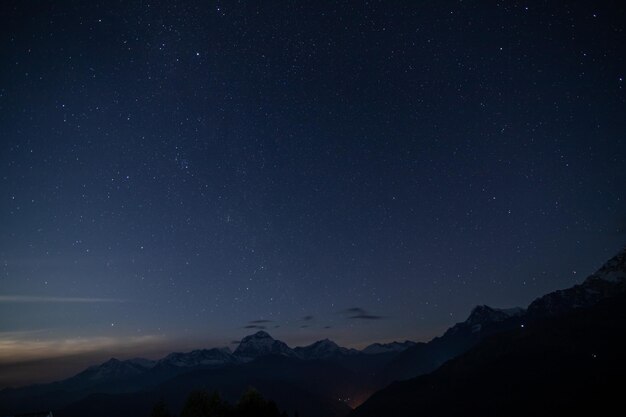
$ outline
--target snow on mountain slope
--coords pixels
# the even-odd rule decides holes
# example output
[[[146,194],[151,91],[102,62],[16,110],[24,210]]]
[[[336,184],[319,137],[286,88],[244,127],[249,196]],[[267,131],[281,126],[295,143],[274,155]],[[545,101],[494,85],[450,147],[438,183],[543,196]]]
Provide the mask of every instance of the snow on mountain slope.
[[[324,359],[341,355],[353,355],[359,353],[354,349],[350,349],[341,347],[334,342],[328,339],[324,339],[307,346],[294,348],[294,352],[298,355],[299,358],[307,360],[320,359]]]
[[[401,342],[394,341],[394,342],[383,344],[379,343],[375,343],[368,346],[361,351],[362,353],[367,354],[397,353],[401,352],[411,347],[416,345],[416,343],[411,341],[407,341]]]
[[[596,272],[587,278],[585,282],[600,280],[616,283],[626,281],[626,248],[608,261]]]
[[[506,309],[493,308],[486,305],[480,305],[473,309],[465,323],[472,325],[490,323],[502,321],[509,318],[522,315],[525,311],[524,309],[519,307]]]
[[[235,356],[244,360],[249,360],[264,356],[273,355],[279,355],[291,357],[297,357],[296,353],[286,344],[281,341],[273,339],[267,332],[260,331],[252,335],[246,336],[240,343],[234,353]]]
[[[593,274],[586,278],[584,282],[566,289],[558,290],[538,298],[529,305],[528,310],[528,315],[530,318],[547,316],[552,316],[564,313],[576,308],[583,308],[591,306],[603,299],[610,297],[626,290],[626,248],[607,262]]]
[[[206,349],[196,350],[185,353],[176,352],[168,355],[159,361],[159,364],[165,364],[178,367],[211,366],[218,366],[232,363],[236,361],[229,348],[213,348],[211,349]]]
[[[122,361],[112,358],[101,364],[92,366],[71,378],[76,381],[91,382],[101,382],[126,378],[142,374],[154,366],[154,362],[146,359],[134,359]]]

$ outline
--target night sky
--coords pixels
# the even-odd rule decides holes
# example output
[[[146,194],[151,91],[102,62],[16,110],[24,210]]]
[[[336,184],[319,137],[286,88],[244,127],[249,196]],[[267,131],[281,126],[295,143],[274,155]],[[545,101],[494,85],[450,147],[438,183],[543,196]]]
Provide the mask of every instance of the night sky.
[[[0,17],[0,368],[0,384],[32,382],[35,366],[38,378],[70,374],[83,366],[115,355],[156,357],[173,350],[227,345],[261,328],[293,346],[328,337],[346,346],[361,347],[374,341],[427,340],[467,317],[473,305],[525,306],[538,295],[578,283],[626,243],[626,14],[622,2],[494,1],[331,2],[95,1],[13,1],[2,1]]]

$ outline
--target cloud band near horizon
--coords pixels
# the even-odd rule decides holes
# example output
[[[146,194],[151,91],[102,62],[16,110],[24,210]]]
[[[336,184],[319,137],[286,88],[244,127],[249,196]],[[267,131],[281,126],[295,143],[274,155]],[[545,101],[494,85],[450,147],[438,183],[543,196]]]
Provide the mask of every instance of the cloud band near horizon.
[[[63,297],[41,296],[19,295],[0,295],[0,303],[74,303],[120,303],[128,301],[123,299],[107,298],[85,297]]]

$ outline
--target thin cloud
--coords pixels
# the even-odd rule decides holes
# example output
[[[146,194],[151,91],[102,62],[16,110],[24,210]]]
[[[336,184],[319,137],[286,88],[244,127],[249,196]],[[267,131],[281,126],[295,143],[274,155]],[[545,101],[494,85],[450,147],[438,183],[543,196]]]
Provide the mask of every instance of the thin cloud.
[[[367,320],[378,320],[383,319],[386,317],[374,314],[373,314],[362,308],[358,307],[353,307],[338,312],[346,316],[350,319]]]
[[[18,338],[27,337],[32,335],[48,333],[55,328],[41,328],[43,329],[21,330],[0,330],[0,341],[4,339],[11,338]]]
[[[357,314],[359,315],[354,315],[349,317],[350,319],[354,319],[373,320],[377,320],[385,318],[384,316],[380,316],[371,314]]]
[[[303,321],[312,321],[314,318],[314,316],[312,315],[307,315],[302,318]]]
[[[125,302],[127,301],[122,299],[108,298],[80,297],[62,297],[40,296],[14,295],[0,295],[0,302],[11,303],[118,303]]]
[[[352,315],[362,314],[366,314],[366,311],[363,309],[359,307],[354,307],[343,310],[342,310],[338,313]]]
[[[149,347],[153,347],[164,342],[164,337],[157,335],[149,335],[133,337],[84,337],[49,339],[34,339],[5,334],[0,339],[0,364],[15,363],[46,358],[50,358],[99,352],[124,351],[133,351],[144,350]]]
[[[270,323],[274,321],[265,319],[260,319],[258,320],[253,320],[248,322],[251,324],[259,324]]]
[[[267,328],[268,327],[261,325],[251,324],[243,327],[245,329],[256,329],[263,330]]]

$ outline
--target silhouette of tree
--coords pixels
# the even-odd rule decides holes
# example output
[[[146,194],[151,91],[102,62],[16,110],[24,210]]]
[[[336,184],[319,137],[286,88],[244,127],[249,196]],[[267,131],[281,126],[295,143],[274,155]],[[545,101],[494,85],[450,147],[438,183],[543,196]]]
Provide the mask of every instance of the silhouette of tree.
[[[184,406],[180,417],[226,417],[230,416],[229,408],[228,404],[223,401],[218,393],[214,392],[211,394],[204,390],[198,390],[200,391],[195,391],[190,394]]]
[[[249,388],[241,397],[235,409],[235,413],[236,417],[281,417],[281,414],[274,402],[265,400],[260,393],[253,388]]]
[[[188,397],[181,413],[180,417],[288,417],[286,412],[281,413],[276,404],[272,401],[265,400],[259,392],[252,388],[250,388],[243,394],[235,407],[222,400],[217,392],[210,394],[206,390],[193,391]],[[159,414],[160,415],[152,417],[166,417]]]
[[[168,408],[166,404],[163,400],[161,400],[155,404],[150,415],[152,417],[173,417]]]

